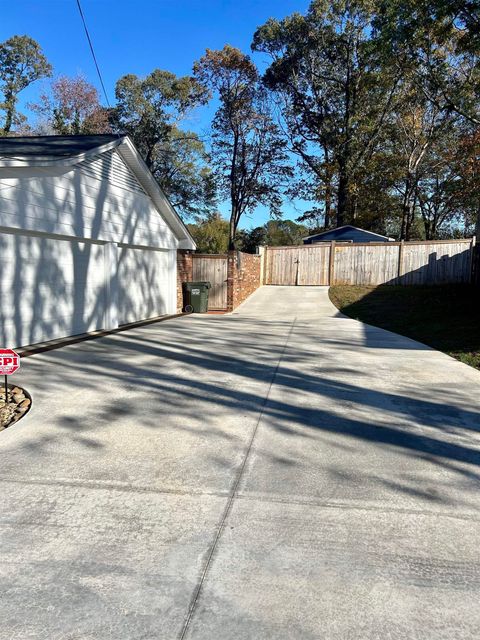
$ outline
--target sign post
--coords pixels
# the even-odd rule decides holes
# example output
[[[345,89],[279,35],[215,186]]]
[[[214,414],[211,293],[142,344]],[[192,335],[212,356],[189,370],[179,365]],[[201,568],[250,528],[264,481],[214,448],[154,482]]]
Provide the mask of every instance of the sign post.
[[[10,349],[0,349],[0,375],[4,374],[5,400],[5,405],[8,405],[9,400],[8,395],[8,376],[16,372],[20,367],[20,357],[14,350]]]

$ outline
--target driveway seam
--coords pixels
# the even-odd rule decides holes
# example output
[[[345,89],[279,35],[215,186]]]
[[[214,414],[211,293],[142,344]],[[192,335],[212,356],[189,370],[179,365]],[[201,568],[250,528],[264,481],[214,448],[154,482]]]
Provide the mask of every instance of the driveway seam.
[[[401,514],[427,516],[437,516],[446,517],[473,522],[480,522],[480,518],[476,512],[468,509],[460,513],[431,509],[417,509],[402,507],[388,507],[388,508],[372,505],[365,505],[361,506],[357,504],[339,503],[317,500],[307,500],[265,496],[257,496],[253,494],[237,493],[236,498],[240,500],[253,501],[270,504],[282,504],[290,506],[313,507],[311,508],[375,512],[381,514],[392,514],[396,513]]]
[[[238,488],[243,477],[247,462],[250,455],[257,432],[260,424],[281,364],[297,319],[298,318],[294,317],[290,326],[288,333],[278,360],[274,370],[266,393],[260,409],[259,414],[251,435],[242,461],[237,471],[234,482],[230,491],[225,508],[218,526],[212,543],[209,550],[205,564],[194,592],[187,616],[179,636],[179,640],[184,640],[197,606],[203,585],[205,581],[227,519],[229,515],[238,491]]]
[[[146,493],[173,495],[225,497],[229,495],[227,491],[210,491],[194,489],[182,489],[151,487],[143,485],[124,485],[117,483],[109,483],[91,482],[80,480],[65,480],[61,479],[57,480],[41,479],[35,478],[27,479],[13,478],[5,476],[0,476],[0,482],[29,485],[49,486],[92,489],[97,490],[112,490],[121,492]]]

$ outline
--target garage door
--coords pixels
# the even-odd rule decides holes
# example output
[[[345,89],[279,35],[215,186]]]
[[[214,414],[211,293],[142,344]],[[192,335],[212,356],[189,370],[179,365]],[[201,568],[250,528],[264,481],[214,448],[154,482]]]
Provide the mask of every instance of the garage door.
[[[2,346],[21,346],[55,338],[98,329],[104,326],[105,309],[104,264],[104,247],[98,244],[60,239],[51,237],[6,233],[0,233],[1,272],[0,276],[1,302],[1,330]]]
[[[118,316],[119,324],[124,324],[174,312],[175,303],[172,297],[176,283],[175,252],[134,248],[128,247],[121,247],[119,256],[118,279]]]

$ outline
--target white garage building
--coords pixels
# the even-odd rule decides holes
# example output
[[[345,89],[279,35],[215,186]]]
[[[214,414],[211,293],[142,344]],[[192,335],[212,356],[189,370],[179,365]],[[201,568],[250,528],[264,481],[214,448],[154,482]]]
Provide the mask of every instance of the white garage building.
[[[93,136],[56,136],[0,138],[0,347],[18,347],[52,339],[100,329],[111,329],[123,324],[176,312],[176,249],[195,249],[194,241],[147,168],[131,140],[127,136],[97,135]]]

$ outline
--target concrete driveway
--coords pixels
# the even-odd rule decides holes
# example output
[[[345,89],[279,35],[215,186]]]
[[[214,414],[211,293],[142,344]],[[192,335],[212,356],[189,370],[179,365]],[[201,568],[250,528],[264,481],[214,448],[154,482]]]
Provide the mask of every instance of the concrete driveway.
[[[326,289],[270,287],[259,290],[233,315],[181,318],[27,358],[15,380],[35,396],[32,411],[22,422],[0,433],[0,586],[0,638],[7,640],[139,640],[380,639],[477,639],[480,626],[480,373],[444,355],[405,338],[339,316],[330,303]]]

